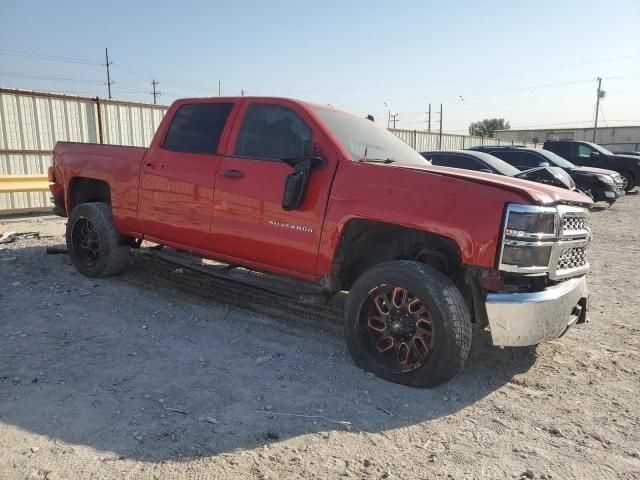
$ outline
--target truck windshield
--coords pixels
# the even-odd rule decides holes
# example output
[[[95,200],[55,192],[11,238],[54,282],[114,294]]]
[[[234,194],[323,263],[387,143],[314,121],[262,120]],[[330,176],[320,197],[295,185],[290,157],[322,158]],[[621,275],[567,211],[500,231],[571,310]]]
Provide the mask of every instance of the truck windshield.
[[[535,151],[548,159],[550,164],[564,168],[574,168],[575,166],[574,164],[561,157],[555,153],[547,150],[539,149]]]
[[[407,164],[430,165],[429,161],[395,135],[371,121],[351,114],[326,108],[317,107],[313,109],[318,115],[329,127],[348,151],[353,161],[359,161],[366,157],[366,161],[390,163],[394,162]]]
[[[589,142],[583,142],[585,143],[595,150],[605,155],[614,155],[612,152],[605,148],[597,144]]]

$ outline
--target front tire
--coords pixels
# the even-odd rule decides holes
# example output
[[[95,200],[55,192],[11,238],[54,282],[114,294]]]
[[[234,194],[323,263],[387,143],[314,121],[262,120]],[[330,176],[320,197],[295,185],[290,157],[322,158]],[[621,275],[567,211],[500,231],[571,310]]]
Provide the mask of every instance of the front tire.
[[[619,172],[622,177],[623,181],[623,187],[624,191],[628,193],[628,192],[632,190],[635,186],[633,177],[629,172],[623,171]]]
[[[429,265],[411,261],[394,261],[380,264],[367,271],[358,278],[350,290],[345,311],[345,334],[349,350],[356,364],[360,367],[392,382],[417,387],[434,387],[451,379],[463,365],[470,350],[472,331],[470,314],[465,301],[458,289],[449,278]]]
[[[72,263],[79,272],[89,277],[108,277],[122,272],[130,264],[130,239],[119,234],[115,228],[110,205],[100,202],[79,204],[74,208],[69,216],[66,229],[66,239],[67,247]]]

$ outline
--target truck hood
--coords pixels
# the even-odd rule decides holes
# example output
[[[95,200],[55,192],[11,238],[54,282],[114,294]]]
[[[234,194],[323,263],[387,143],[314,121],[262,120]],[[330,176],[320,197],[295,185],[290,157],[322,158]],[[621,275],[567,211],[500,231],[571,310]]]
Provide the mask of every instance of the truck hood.
[[[408,169],[429,174],[456,178],[514,192],[538,205],[548,205],[564,203],[587,205],[593,203],[587,196],[581,193],[517,178],[488,173],[464,170],[455,168],[427,165],[390,164],[385,167]]]
[[[609,175],[613,177],[616,177],[620,175],[616,171],[605,169],[593,167],[588,167],[578,166],[580,167],[571,168],[571,172],[581,172],[598,174],[602,174]]]
[[[607,155],[608,158],[624,159],[626,161],[632,161],[637,164],[640,164],[640,158],[639,156],[631,155],[617,154],[613,154],[615,155]]]

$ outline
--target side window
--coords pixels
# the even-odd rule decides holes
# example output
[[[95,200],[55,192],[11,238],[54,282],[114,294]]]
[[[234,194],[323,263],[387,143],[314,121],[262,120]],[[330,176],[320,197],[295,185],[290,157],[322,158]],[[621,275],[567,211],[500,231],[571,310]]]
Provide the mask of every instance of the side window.
[[[589,146],[581,144],[578,144],[577,149],[577,156],[583,158],[590,158],[592,151],[593,151]]]
[[[163,145],[165,149],[178,152],[209,154],[216,153],[222,132],[229,114],[233,106],[232,103],[205,103],[201,104],[187,104],[179,108],[175,114],[170,126]]]
[[[269,159],[278,159],[302,156],[308,153],[312,137],[312,131],[295,112],[284,106],[265,104],[254,104],[249,106],[242,123],[235,149],[235,155],[246,157]]]
[[[478,162],[474,159],[463,155],[443,154],[437,154],[433,156],[433,164],[438,165],[456,168],[478,171],[485,167]]]
[[[491,151],[490,154],[495,156],[515,167],[521,169],[528,169],[538,167],[541,163],[545,161],[534,154],[527,152],[508,151],[504,150],[502,151]]]

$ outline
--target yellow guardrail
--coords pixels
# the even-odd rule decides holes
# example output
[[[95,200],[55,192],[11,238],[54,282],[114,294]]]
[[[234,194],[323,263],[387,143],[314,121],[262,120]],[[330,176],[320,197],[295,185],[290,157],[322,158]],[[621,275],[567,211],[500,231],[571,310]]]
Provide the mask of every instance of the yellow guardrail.
[[[47,175],[0,175],[0,193],[25,192],[38,192],[49,191],[49,183]]]

